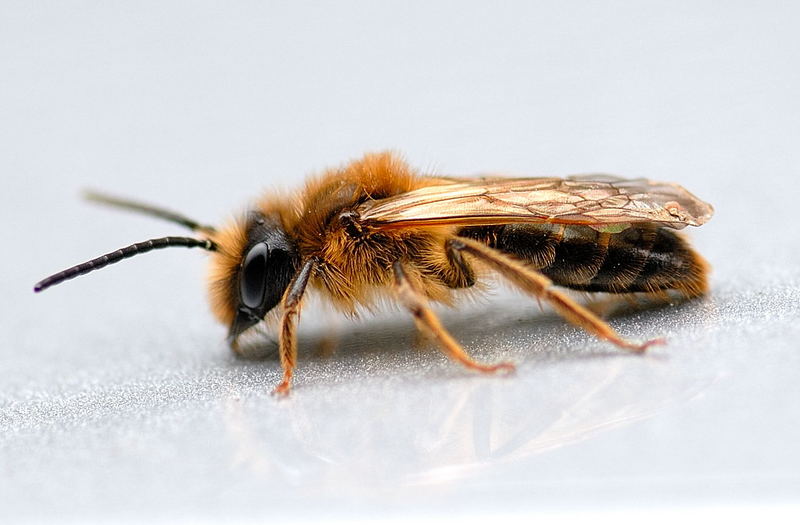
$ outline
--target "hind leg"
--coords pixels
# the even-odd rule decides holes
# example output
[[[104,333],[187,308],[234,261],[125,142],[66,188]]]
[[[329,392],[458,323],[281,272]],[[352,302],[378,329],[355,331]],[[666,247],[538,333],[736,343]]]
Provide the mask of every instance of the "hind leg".
[[[621,348],[636,352],[642,352],[651,345],[663,343],[663,339],[651,340],[640,344],[628,341],[620,336],[614,329],[586,308],[574,301],[565,294],[554,288],[550,279],[510,257],[477,241],[461,237],[448,240],[448,248],[468,254],[492,268],[515,285],[533,297],[546,301],[562,316],[569,321],[601,339],[611,342]]]

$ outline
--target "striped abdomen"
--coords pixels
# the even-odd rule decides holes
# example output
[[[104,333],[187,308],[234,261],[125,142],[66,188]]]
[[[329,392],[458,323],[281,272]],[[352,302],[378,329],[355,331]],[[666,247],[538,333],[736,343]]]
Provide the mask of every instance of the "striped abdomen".
[[[552,280],[555,284],[582,291],[620,293],[677,291],[688,297],[699,296],[707,290],[707,264],[688,244],[684,239],[671,229],[648,224],[631,227],[619,233],[602,233],[585,226],[542,224],[511,224],[486,227],[472,227],[463,229],[459,234],[483,242],[492,247],[526,261]]]

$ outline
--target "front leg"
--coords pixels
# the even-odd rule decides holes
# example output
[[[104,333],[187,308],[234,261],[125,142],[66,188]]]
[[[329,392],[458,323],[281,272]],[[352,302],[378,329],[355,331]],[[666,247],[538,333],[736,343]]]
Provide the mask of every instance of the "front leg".
[[[272,392],[277,395],[284,396],[289,394],[294,369],[296,365],[297,355],[296,324],[298,319],[301,305],[301,300],[316,263],[316,259],[310,259],[303,264],[291,282],[282,300],[283,314],[281,321],[279,340],[279,352],[280,360],[283,370],[283,379]]]

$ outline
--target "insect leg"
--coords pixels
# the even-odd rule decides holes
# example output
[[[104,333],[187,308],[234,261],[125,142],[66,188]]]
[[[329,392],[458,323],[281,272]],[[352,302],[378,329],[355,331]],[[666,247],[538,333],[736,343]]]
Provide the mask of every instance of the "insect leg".
[[[426,297],[414,288],[407,275],[405,270],[400,262],[394,262],[393,267],[395,281],[394,288],[400,303],[411,312],[419,329],[429,333],[437,342],[445,354],[468,368],[482,372],[489,373],[500,371],[513,371],[515,367],[512,363],[505,362],[492,365],[483,364],[473,360],[453,338],[442,325],[437,317],[428,305]]]
[[[281,321],[279,340],[279,352],[280,360],[283,371],[283,378],[273,392],[274,394],[284,396],[289,393],[294,369],[296,365],[297,355],[296,324],[300,312],[301,300],[315,265],[316,260],[310,259],[303,264],[300,270],[291,282],[282,300],[283,314]]]
[[[448,272],[443,272],[440,276],[447,286],[454,289],[471,287],[476,283],[476,279],[474,271],[467,261],[465,261],[460,251],[451,249],[447,246],[446,254],[449,264]]]
[[[567,320],[600,338],[609,341],[622,348],[636,352],[642,352],[651,345],[664,343],[663,339],[655,339],[639,344],[625,340],[610,326],[590,311],[553,287],[550,279],[501,252],[470,239],[460,237],[448,240],[449,249],[465,252],[486,264],[502,275],[512,283],[537,299],[541,298],[550,303],[557,312]]]

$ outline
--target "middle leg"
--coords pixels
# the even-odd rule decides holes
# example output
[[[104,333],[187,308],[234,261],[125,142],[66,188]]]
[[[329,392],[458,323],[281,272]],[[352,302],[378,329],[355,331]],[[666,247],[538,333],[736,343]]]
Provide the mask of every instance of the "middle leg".
[[[512,363],[504,362],[492,365],[480,363],[471,358],[442,325],[438,318],[429,306],[426,297],[414,288],[407,275],[404,266],[399,262],[394,262],[393,269],[395,282],[394,287],[397,297],[401,303],[412,314],[419,329],[431,335],[437,342],[445,354],[468,368],[486,373],[502,371],[512,372],[515,368]]]

